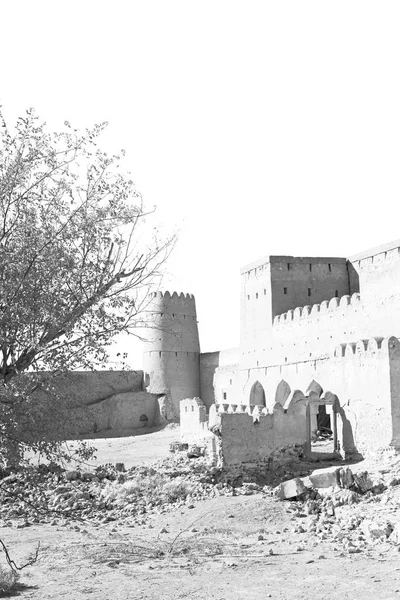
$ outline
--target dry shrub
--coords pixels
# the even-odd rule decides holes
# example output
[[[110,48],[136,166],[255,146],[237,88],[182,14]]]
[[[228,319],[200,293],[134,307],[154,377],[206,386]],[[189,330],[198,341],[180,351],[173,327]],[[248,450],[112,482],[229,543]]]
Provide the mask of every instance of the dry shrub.
[[[0,594],[5,593],[11,591],[14,586],[19,580],[19,574],[10,569],[5,569],[7,568],[0,567]]]
[[[192,492],[193,486],[182,478],[178,477],[172,480],[160,474],[144,476],[139,475],[121,484],[117,482],[108,483],[102,493],[103,498],[108,502],[114,501],[118,504],[123,505],[135,502],[140,499],[144,499],[148,502],[152,502],[157,504],[165,502],[175,502],[180,499],[184,499]]]

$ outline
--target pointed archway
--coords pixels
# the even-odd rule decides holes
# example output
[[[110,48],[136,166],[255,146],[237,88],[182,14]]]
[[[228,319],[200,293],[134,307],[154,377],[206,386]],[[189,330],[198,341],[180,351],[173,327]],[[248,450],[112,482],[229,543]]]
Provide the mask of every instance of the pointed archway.
[[[263,387],[261,383],[257,380],[253,385],[250,392],[250,405],[261,405],[266,406],[265,392]]]

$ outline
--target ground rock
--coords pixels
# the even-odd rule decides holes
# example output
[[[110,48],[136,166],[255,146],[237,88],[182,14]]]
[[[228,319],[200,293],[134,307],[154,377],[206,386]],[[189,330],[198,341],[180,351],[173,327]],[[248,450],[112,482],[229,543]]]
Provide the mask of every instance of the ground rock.
[[[393,525],[387,521],[381,521],[377,520],[365,519],[360,526],[361,531],[368,537],[372,539],[387,539],[391,534],[393,530]]]
[[[393,529],[389,537],[389,541],[397,545],[399,545],[400,543],[400,522],[398,522],[394,524]]]
[[[339,487],[339,475],[340,467],[328,467],[328,468],[316,470],[311,473],[308,478],[311,482],[313,486],[317,488]]]
[[[302,480],[298,478],[295,478],[290,480],[283,482],[278,486],[274,490],[277,497],[281,499],[288,499],[303,495],[308,491]]]

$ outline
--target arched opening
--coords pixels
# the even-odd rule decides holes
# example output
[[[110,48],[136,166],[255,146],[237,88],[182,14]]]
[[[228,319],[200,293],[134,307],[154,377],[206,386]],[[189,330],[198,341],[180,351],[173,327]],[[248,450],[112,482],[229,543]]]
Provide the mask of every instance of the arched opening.
[[[256,381],[253,385],[250,392],[250,405],[261,405],[266,406],[265,393],[264,389],[260,382]]]
[[[291,393],[291,389],[289,385],[286,381],[282,379],[278,385],[276,390],[275,399],[275,403],[278,403],[284,406]]]
[[[147,427],[148,425],[148,418],[146,414],[142,414],[139,419],[140,422],[143,427]]]

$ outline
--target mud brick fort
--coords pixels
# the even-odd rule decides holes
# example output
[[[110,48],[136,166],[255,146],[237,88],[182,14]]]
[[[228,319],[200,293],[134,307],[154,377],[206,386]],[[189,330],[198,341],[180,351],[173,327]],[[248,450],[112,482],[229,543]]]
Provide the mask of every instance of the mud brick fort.
[[[90,374],[94,379],[87,387],[96,430],[148,426],[170,420],[181,420],[183,439],[193,440],[218,434],[226,462],[267,458],[281,447],[306,443],[317,426],[317,416],[323,411],[330,415],[336,449],[347,455],[372,451],[400,448],[400,280],[400,239],[348,258],[320,257],[267,256],[242,268],[240,342],[239,348],[201,354],[194,296],[185,294],[155,292],[148,307],[149,330],[144,349],[143,372]],[[74,386],[82,392],[87,374],[77,373]]]

